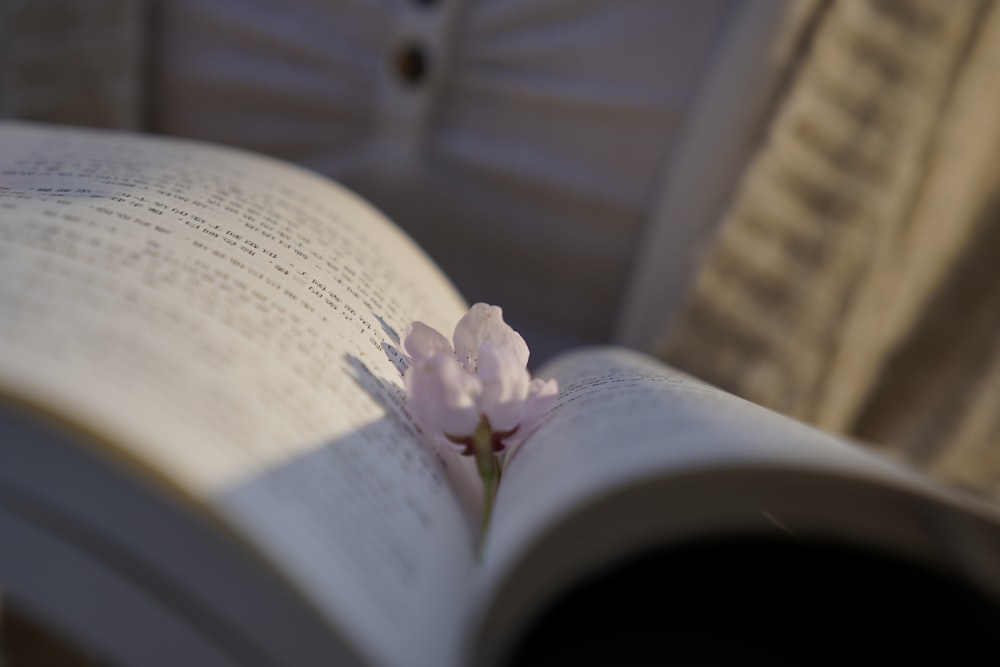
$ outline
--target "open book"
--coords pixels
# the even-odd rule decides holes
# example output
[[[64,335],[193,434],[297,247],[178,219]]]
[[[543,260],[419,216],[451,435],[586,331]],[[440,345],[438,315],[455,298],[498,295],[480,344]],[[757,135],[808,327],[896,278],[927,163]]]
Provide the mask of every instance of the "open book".
[[[899,613],[952,619],[971,631],[1000,632],[1000,516],[993,506],[942,488],[862,448],[781,417],[624,349],[592,349],[564,355],[537,372],[560,380],[561,399],[509,453],[481,560],[476,557],[480,488],[473,462],[423,439],[403,403],[398,332],[413,319],[449,332],[467,307],[451,284],[408,237],[358,197],[309,171],[242,152],[185,141],[15,123],[0,124],[0,578],[11,601],[109,663],[144,665],[485,665],[532,662],[543,650],[570,653],[621,621],[632,629],[652,619],[674,649],[685,643],[674,624],[689,619],[686,633],[752,623],[767,601],[740,588],[740,577],[763,580],[766,591],[811,591],[785,604],[800,618],[807,598],[820,609],[837,589],[869,592],[848,615],[884,602],[885,581],[913,573],[894,589]],[[648,608],[610,602],[638,572]],[[588,629],[589,637],[566,635],[565,624]],[[826,564],[805,573],[794,564]]]

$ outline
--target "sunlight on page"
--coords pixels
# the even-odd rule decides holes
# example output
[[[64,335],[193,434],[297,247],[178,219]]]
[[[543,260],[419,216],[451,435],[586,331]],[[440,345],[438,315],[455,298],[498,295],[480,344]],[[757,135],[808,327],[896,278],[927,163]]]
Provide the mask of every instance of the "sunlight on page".
[[[0,383],[104,434],[126,456],[166,477],[231,521],[341,627],[349,628],[364,652],[385,664],[406,664],[413,655],[440,656],[458,592],[472,563],[472,533],[459,499],[467,471],[419,444],[403,405],[395,331],[414,318],[441,325],[454,322],[465,309],[454,289],[409,240],[363,201],[305,171],[243,153],[182,142],[12,124],[0,128],[0,206],[6,223],[0,229]]]
[[[799,423],[784,418],[633,353],[622,350],[591,350],[562,357],[539,372],[557,377],[563,390],[558,403],[524,446],[510,453],[499,495],[489,545],[489,566],[498,572],[565,511],[609,490],[667,474],[682,474],[688,471],[766,465],[792,467],[803,464],[850,471],[861,476],[876,475],[892,466],[869,453]]]

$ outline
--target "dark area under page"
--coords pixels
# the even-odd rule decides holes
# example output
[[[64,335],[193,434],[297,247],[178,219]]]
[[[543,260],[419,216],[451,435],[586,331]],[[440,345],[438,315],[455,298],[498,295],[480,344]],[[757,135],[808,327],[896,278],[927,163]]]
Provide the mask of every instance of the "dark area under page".
[[[1000,639],[1000,603],[949,575],[896,557],[828,544],[781,540],[729,539],[652,552],[639,556],[568,592],[548,608],[516,650],[511,664],[517,667],[615,665],[703,665],[996,664]]]

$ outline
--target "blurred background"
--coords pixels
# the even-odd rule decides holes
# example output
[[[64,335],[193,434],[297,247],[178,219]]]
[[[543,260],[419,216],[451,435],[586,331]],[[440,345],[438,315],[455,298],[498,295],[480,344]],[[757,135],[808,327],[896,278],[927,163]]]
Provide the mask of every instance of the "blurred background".
[[[1000,7],[990,0],[280,0],[0,0],[0,116],[175,135],[228,144],[288,159],[332,177],[371,201],[415,238],[452,278],[467,300],[497,303],[533,349],[532,366],[574,345],[613,342],[651,352],[681,369],[766,406],[862,440],[951,484],[1000,499],[1000,207]],[[55,641],[33,641],[37,629],[9,614],[4,620],[8,664],[62,664],[66,656],[29,663],[32,651],[59,650]]]

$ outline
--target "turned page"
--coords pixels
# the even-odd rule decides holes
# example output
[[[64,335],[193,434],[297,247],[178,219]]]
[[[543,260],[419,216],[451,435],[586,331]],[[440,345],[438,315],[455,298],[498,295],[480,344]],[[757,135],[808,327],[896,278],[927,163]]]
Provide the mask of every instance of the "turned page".
[[[700,475],[755,474],[762,470],[818,471],[852,479],[897,480],[908,475],[872,453],[716,389],[636,353],[620,349],[591,349],[563,355],[539,370],[539,375],[560,380],[560,398],[521,444],[513,446],[507,456],[492,519],[479,586],[469,614],[474,626],[490,628],[478,638],[477,657],[495,654],[517,631],[516,627],[560,587],[591,573],[588,569],[611,563],[656,540],[671,539],[670,526],[690,526],[708,516],[720,498],[712,483],[697,487],[689,501],[667,506],[630,507],[627,511],[604,512],[615,493],[657,480],[660,489],[669,489],[670,480]],[[767,514],[767,508],[749,508],[750,520],[781,530],[781,519]],[[558,525],[585,512],[588,520],[577,520],[572,533],[553,531]],[[565,539],[557,544],[552,538],[555,533]],[[531,568],[521,561],[531,555]]]
[[[890,466],[864,450],[719,390],[636,353],[620,349],[584,350],[564,356],[540,370],[540,375],[559,378],[561,391],[558,401],[525,442],[511,450],[505,464],[490,537],[489,554],[494,564],[523,549],[550,521],[573,508],[618,487],[675,472],[731,466],[756,466],[775,463],[792,466],[805,463],[857,470],[881,469]]]
[[[409,239],[371,207],[339,187],[303,169],[238,151],[176,140],[6,122],[0,130],[0,389],[55,409],[117,444],[118,454],[156,470],[238,528],[376,664],[435,663],[458,639],[448,636],[464,576],[473,568],[473,536],[466,493],[475,501],[475,473],[448,454],[423,445],[402,405],[398,332],[413,318],[447,330],[465,310],[453,287]]]

